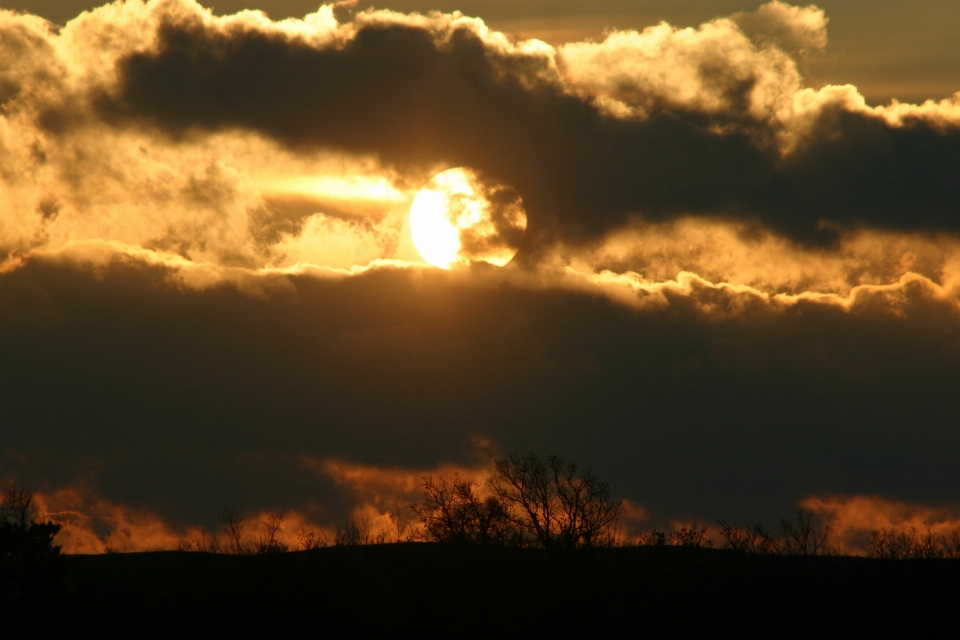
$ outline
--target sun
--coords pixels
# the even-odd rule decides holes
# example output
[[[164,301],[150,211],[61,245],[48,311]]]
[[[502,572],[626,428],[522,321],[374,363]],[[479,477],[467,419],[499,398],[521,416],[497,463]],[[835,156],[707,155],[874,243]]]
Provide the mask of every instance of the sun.
[[[518,250],[527,225],[527,218],[522,201],[517,193],[508,187],[485,179],[478,173],[466,168],[452,168],[437,174],[417,193],[410,207],[409,224],[414,245],[425,260],[432,265],[445,269],[467,266],[471,263],[483,261],[496,266],[503,266],[512,260]]]

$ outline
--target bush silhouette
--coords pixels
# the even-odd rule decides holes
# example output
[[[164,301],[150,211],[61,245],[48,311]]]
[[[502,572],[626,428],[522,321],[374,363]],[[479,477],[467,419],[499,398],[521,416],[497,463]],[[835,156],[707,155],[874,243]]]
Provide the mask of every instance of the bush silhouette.
[[[743,553],[777,554],[782,555],[832,555],[837,552],[829,545],[830,528],[817,522],[812,511],[801,509],[797,511],[795,521],[781,520],[781,532],[777,534],[766,533],[760,524],[749,527],[732,525],[724,521],[719,521],[722,548]]]
[[[816,520],[812,511],[805,509],[798,509],[794,523],[781,519],[781,547],[780,552],[790,555],[821,555],[834,552],[828,544],[830,533],[830,527],[819,524]]]
[[[661,531],[655,529],[648,532],[640,534],[639,538],[637,542],[639,546],[667,546],[668,538],[667,534]]]
[[[16,482],[11,482],[4,487],[0,504],[0,558],[45,559],[56,557],[60,554],[60,547],[53,544],[53,539],[62,528],[61,524],[48,521],[36,520],[36,507],[33,495]]]
[[[56,589],[59,571],[61,548],[53,543],[54,538],[63,526],[59,523],[38,519],[34,495],[14,481],[4,486],[0,495],[0,603],[12,602],[22,597],[29,597],[44,594],[48,595]]]
[[[695,522],[691,525],[684,525],[668,534],[662,531],[655,529],[640,534],[636,541],[638,546],[653,546],[657,547],[664,546],[698,547],[713,547],[713,542],[707,536],[707,527],[698,527]]]
[[[552,454],[544,462],[531,452],[522,456],[512,455],[495,463],[495,474],[487,481],[494,495],[508,506],[513,521],[528,542],[547,548],[571,548],[613,544],[615,540],[615,525],[623,511],[623,502],[611,499],[609,484],[599,480],[590,469],[579,471],[576,465]]]
[[[355,518],[350,519],[342,528],[338,526],[333,543],[334,547],[350,546],[373,545],[383,544],[387,541],[388,533],[384,530],[374,533],[369,517]]]
[[[482,485],[461,480],[455,475],[453,480],[424,478],[424,502],[413,506],[429,536],[438,541],[469,543],[532,546],[547,548],[571,548],[613,544],[615,525],[623,510],[622,502],[611,499],[609,485],[599,480],[589,469],[581,471],[574,464],[552,455],[544,461],[532,453],[508,457],[495,463],[495,472],[484,484],[492,495],[481,497]]]
[[[696,547],[712,546],[712,542],[706,539],[706,535],[707,531],[706,527],[698,527],[695,523],[689,526],[684,524],[681,528],[670,533],[670,543],[675,546]]]
[[[266,523],[264,523],[263,532],[259,535],[255,550],[256,554],[284,553],[290,550],[288,545],[277,539],[276,535],[282,525],[284,518],[282,513],[277,512],[270,515]]]
[[[411,507],[423,523],[427,534],[436,541],[454,543],[497,544],[520,544],[520,531],[511,517],[508,504],[497,496],[481,498],[478,493],[481,485],[460,479],[456,474],[451,482],[442,477],[436,481],[429,477],[423,479],[424,501]]]
[[[871,544],[867,552],[869,557],[895,560],[952,557],[951,538],[939,536],[928,530],[924,533],[919,533],[914,526],[902,532],[892,528],[884,528],[871,533]],[[960,531],[951,532],[951,536],[960,540]]]

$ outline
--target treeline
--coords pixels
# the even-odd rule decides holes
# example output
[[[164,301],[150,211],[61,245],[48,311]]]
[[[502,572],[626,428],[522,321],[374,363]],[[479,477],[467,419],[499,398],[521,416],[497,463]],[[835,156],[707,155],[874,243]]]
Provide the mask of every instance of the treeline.
[[[456,476],[423,479],[423,500],[410,506],[422,527],[410,531],[398,510],[393,521],[395,530],[372,532],[369,520],[353,520],[338,528],[332,540],[303,530],[296,545],[288,546],[275,539],[283,515],[273,514],[255,541],[242,543],[243,521],[234,511],[221,515],[229,543],[223,546],[214,538],[205,548],[200,540],[185,544],[180,548],[235,553],[263,553],[333,546],[350,546],[395,542],[428,541],[465,545],[487,545],[553,549],[632,545],[718,548],[745,554],[807,556],[847,554],[846,548],[833,539],[830,527],[819,522],[812,511],[800,508],[792,521],[781,520],[778,532],[767,532],[761,525],[743,526],[720,521],[713,532],[694,523],[670,532],[651,530],[626,543],[619,534],[619,521],[624,512],[623,501],[612,499],[609,485],[597,478],[594,473],[554,455],[543,460],[531,453],[511,456],[496,462],[493,475],[480,484]],[[960,526],[944,534],[911,529],[884,528],[871,532],[866,552],[867,557],[891,559],[934,558],[960,558]]]
[[[254,541],[246,534],[248,523],[237,511],[229,510],[220,514],[224,539],[203,536],[182,543],[179,549],[244,554],[259,554],[324,547],[424,541],[458,544],[551,548],[572,548],[617,545],[617,523],[623,512],[622,501],[612,499],[609,485],[596,477],[590,469],[583,470],[557,456],[548,456],[545,461],[532,453],[510,456],[495,463],[495,473],[483,484],[458,478],[423,478],[423,501],[408,506],[423,528],[412,529],[406,526],[399,510],[394,520],[395,530],[372,532],[368,520],[353,520],[338,528],[331,541],[321,534],[302,530],[295,546],[281,542],[277,536],[283,521],[282,513],[271,514]]]
[[[745,526],[733,525],[723,521],[718,522],[719,547],[736,552],[769,555],[846,555],[846,549],[832,540],[830,527],[817,522],[812,511],[799,509],[793,522],[781,520],[779,532],[766,532],[761,525]],[[929,530],[922,532],[913,526],[908,529],[882,528],[871,532],[869,545],[865,549],[865,556],[880,559],[960,558],[960,526],[940,535]],[[707,528],[688,524],[668,534],[655,530],[641,535],[637,543],[646,546],[664,546],[713,547],[715,542],[707,537]]]
[[[496,460],[493,474],[480,484],[456,476],[423,479],[423,499],[407,508],[419,521],[420,527],[408,527],[401,509],[392,517],[393,531],[373,531],[369,520],[353,520],[338,528],[330,540],[322,533],[302,529],[295,544],[279,536],[284,519],[281,513],[270,515],[257,531],[236,509],[220,512],[222,531],[182,541],[177,550],[239,555],[268,554],[310,549],[403,542],[431,541],[447,544],[552,549],[622,546],[634,544],[655,547],[714,547],[744,554],[805,556],[844,555],[847,551],[833,539],[830,527],[819,522],[812,511],[799,509],[792,521],[781,520],[779,531],[767,532],[760,525],[740,526],[721,521],[712,533],[706,526],[685,525],[671,532],[651,530],[632,542],[623,542],[619,524],[624,511],[623,501],[612,499],[610,487],[589,470],[551,454],[545,460],[532,453]],[[53,540],[64,524],[38,519],[33,495],[14,482],[5,487],[0,505],[0,558],[32,557],[53,558],[61,552]],[[913,527],[903,530],[884,528],[871,532],[866,556],[885,559],[960,558],[960,526],[946,533],[922,532]]]

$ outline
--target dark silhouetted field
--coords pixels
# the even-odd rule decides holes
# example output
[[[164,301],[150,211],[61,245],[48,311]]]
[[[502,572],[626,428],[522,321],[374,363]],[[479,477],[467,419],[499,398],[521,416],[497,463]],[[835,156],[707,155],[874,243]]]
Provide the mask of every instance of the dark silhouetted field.
[[[888,561],[849,557],[764,556],[701,548],[657,547],[602,548],[561,551],[413,543],[331,548],[282,554],[237,556],[190,552],[164,552],[62,557],[58,563],[11,581],[8,573],[2,594],[7,621],[18,616],[67,629],[90,628],[110,633],[173,632],[190,629],[206,632],[308,633],[314,635],[372,632],[382,636],[514,636],[520,633],[597,636],[627,631],[630,635],[715,634],[733,632],[743,636],[884,637],[895,631],[912,635],[956,628],[956,607],[960,593],[960,560],[910,560]],[[33,603],[44,605],[40,619],[31,612]]]

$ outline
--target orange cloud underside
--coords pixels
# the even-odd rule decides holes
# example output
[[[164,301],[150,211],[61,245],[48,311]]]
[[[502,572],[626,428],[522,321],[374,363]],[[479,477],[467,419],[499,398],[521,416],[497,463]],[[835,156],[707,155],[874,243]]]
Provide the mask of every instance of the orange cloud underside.
[[[830,526],[834,542],[850,552],[862,551],[869,543],[869,533],[887,528],[904,531],[914,527],[917,531],[943,535],[960,528],[960,506],[933,506],[886,499],[875,496],[834,496],[830,497],[809,497],[800,502],[801,506],[812,511]]]
[[[97,554],[109,552],[139,552],[180,549],[193,550],[209,550],[216,537],[224,550],[229,543],[225,532],[218,529],[211,530],[196,526],[176,526],[167,522],[159,515],[147,508],[137,508],[113,502],[83,488],[67,487],[48,493],[38,493],[36,497],[40,517],[65,524],[55,541],[67,554]],[[304,533],[312,533],[320,539],[333,540],[333,528],[315,525],[297,511],[282,512],[282,522],[275,536],[276,540],[295,550],[302,541]],[[270,511],[245,516],[244,543],[252,545],[264,534],[265,526],[275,514]]]
[[[66,554],[96,554],[111,551],[129,552],[180,549],[193,550],[208,549],[215,536],[223,549],[228,545],[226,533],[197,526],[174,526],[152,511],[115,503],[80,487],[66,487],[53,492],[36,495],[41,517],[66,523],[56,540]],[[458,477],[480,484],[489,476],[492,468],[486,466],[468,467],[446,465],[431,469],[409,469],[354,464],[340,460],[305,460],[311,469],[332,479],[344,489],[351,505],[345,519],[359,525],[369,540],[391,541],[414,538],[421,527],[409,510],[410,505],[420,500],[423,478]],[[870,544],[870,533],[881,529],[908,530],[944,535],[960,528],[960,508],[953,506],[934,506],[886,499],[876,496],[812,496],[801,500],[799,506],[812,512],[830,531],[830,544],[844,553],[862,555]],[[276,540],[295,550],[303,546],[306,535],[331,544],[343,522],[316,523],[302,511],[288,510],[281,513],[282,521],[276,533]],[[641,504],[625,498],[623,542],[635,542],[649,524],[650,514]],[[248,544],[255,544],[277,512],[263,511],[245,517],[244,541]],[[707,527],[707,537],[718,547],[722,542],[717,529],[710,522],[699,522]],[[669,530],[679,530],[681,526],[695,524],[685,520],[673,522]]]

